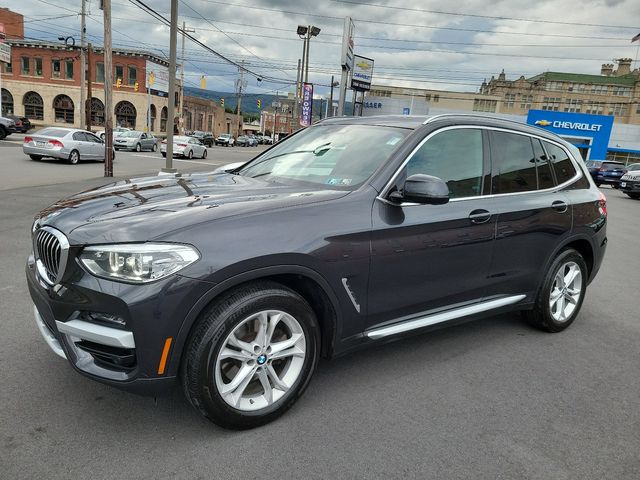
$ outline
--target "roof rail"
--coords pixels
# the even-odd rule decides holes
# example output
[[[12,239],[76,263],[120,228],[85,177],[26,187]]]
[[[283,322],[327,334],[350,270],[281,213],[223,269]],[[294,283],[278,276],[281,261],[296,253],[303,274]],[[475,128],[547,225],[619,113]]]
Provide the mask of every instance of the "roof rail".
[[[442,113],[430,117],[423,122],[423,124],[428,124],[440,119],[444,117],[459,116],[481,118],[490,118],[500,120],[507,122],[519,124],[521,125],[522,123],[515,120],[510,119],[497,116],[485,115],[474,113]]]

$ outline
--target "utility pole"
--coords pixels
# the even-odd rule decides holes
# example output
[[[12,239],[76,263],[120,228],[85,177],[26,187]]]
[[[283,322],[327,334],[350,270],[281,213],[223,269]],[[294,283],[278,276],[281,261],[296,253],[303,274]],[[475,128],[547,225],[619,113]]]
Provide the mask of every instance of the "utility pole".
[[[333,99],[334,79],[334,75],[332,75],[331,80],[330,95],[328,109],[327,113],[327,117],[332,116],[333,116]]]
[[[306,40],[306,48],[304,65],[305,71],[304,79],[304,83],[308,83],[309,58],[310,43],[311,33],[311,26],[309,26],[307,31]]]
[[[90,42],[87,49],[87,98],[85,106],[86,130],[91,131],[92,122],[91,115],[92,89],[92,58],[91,60],[92,52],[92,44]]]
[[[296,82],[296,87],[294,103],[293,114],[293,125],[297,125],[299,114],[299,104],[301,87],[302,75],[302,60],[298,58],[298,66]]]
[[[240,134],[242,120],[240,116],[241,112],[241,103],[242,99],[243,89],[245,85],[244,74],[244,59],[241,63],[241,67],[239,67],[239,72],[240,76],[238,81],[237,79],[237,100],[238,98],[237,106],[237,132],[236,139]]]
[[[168,107],[167,135],[166,139],[167,143],[166,156],[166,166],[162,170],[163,173],[175,173],[178,171],[173,168],[173,131],[175,115],[176,71],[176,49],[178,24],[178,0],[171,0],[171,14],[170,37],[170,55],[169,78]]]
[[[186,24],[183,20],[182,33],[181,58],[181,79],[179,103],[179,118],[180,132],[183,136],[184,132],[184,117],[183,113],[184,109],[184,75],[185,53],[185,38],[187,33],[194,33],[195,29],[186,29]]]
[[[80,126],[83,127],[83,119],[86,118],[86,104],[87,102],[85,93],[86,83],[86,6],[86,0],[81,0],[81,61],[80,84],[80,116]]]
[[[104,63],[105,77],[104,81],[105,101],[105,164],[104,177],[113,177],[113,102],[112,98],[113,88],[112,42],[111,29],[111,0],[103,0],[104,47]]]

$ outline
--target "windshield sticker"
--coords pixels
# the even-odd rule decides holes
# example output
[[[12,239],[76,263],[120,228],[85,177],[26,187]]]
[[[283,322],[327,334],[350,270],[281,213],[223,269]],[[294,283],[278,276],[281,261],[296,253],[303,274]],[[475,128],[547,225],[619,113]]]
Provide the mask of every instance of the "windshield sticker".
[[[346,186],[352,185],[353,179],[349,178],[330,178],[325,182],[329,185]]]
[[[398,143],[401,139],[401,137],[393,137],[387,141],[386,144],[392,146]]]

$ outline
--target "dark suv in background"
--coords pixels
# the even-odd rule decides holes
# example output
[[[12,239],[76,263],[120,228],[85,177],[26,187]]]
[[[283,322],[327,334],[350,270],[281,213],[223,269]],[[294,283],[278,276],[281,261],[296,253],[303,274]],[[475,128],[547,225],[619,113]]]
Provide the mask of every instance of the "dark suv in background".
[[[192,406],[221,427],[243,429],[266,423],[286,411],[306,389],[320,356],[328,358],[445,323],[519,310],[530,323],[551,333],[567,328],[577,317],[588,285],[600,269],[606,246],[606,201],[589,176],[575,147],[539,128],[474,114],[427,117],[396,116],[326,119],[285,139],[242,166],[224,172],[131,179],[74,195],[38,213],[33,226],[33,253],[27,261],[26,274],[38,327],[51,348],[87,377],[130,391],[155,394],[179,381]]]
[[[587,161],[587,167],[595,183],[598,187],[602,184],[607,184],[617,188],[619,187],[620,179],[626,172],[626,168],[624,163],[615,161]]]

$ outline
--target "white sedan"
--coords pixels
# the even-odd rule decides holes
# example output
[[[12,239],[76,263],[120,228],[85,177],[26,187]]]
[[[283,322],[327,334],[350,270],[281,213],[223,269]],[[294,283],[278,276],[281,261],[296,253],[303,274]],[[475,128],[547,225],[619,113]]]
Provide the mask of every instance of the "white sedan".
[[[190,158],[196,157],[203,159],[207,157],[207,149],[205,145],[196,138],[185,136],[173,136],[173,156],[180,156]],[[163,140],[161,144],[161,153],[163,157],[166,157],[167,141]]]

